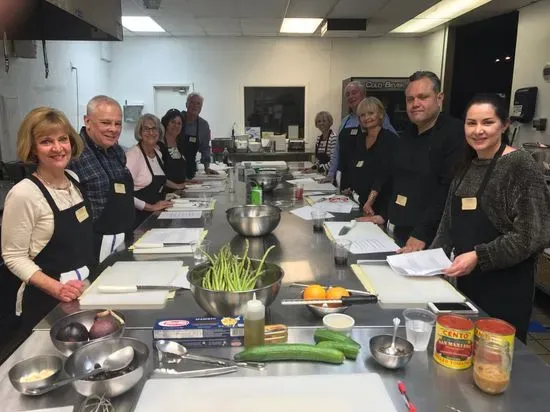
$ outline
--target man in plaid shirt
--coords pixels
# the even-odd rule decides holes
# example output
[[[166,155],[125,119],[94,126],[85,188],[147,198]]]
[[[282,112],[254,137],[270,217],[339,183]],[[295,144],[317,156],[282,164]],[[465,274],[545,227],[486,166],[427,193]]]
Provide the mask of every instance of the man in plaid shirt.
[[[85,125],[81,130],[80,134],[85,144],[84,150],[80,157],[71,161],[69,168],[78,174],[85,195],[90,204],[90,208],[94,225],[96,253],[100,262],[111,253],[124,239],[124,234],[131,232],[135,211],[133,200],[133,181],[130,173],[126,166],[126,157],[124,151],[117,143],[122,130],[122,109],[117,101],[107,96],[100,95],[91,99],[87,106],[87,112],[84,118]]]

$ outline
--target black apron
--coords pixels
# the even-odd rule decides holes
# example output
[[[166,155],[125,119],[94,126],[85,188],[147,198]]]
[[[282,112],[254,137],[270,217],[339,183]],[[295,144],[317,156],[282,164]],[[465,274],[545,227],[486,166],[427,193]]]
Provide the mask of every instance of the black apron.
[[[535,269],[534,258],[532,257],[509,268],[482,272],[477,266],[471,274],[457,278],[457,285],[459,290],[491,316],[504,320],[516,327],[516,336],[525,343],[532,310],[532,305],[534,294],[534,275]],[[498,159],[503,153],[505,145],[503,144],[491,162],[486,172],[483,180],[476,194],[477,207],[473,210],[462,210],[463,198],[453,194],[451,210],[451,237],[456,256],[473,250],[476,245],[489,242],[502,235],[494,226],[483,210],[480,200]],[[457,189],[464,178],[465,172],[459,182]]]
[[[438,183],[436,171],[433,169],[431,156],[432,150],[432,145],[429,138],[414,138],[414,150],[397,150],[394,159],[394,165],[393,194],[389,200],[388,210],[390,222],[396,226],[393,233],[397,243],[402,246],[406,243],[416,225],[420,223],[421,215],[428,205],[427,201],[431,196],[434,189]],[[428,239],[427,244],[431,244],[431,239]]]
[[[199,127],[200,119],[198,116],[196,119],[196,131],[194,135],[190,135],[186,133],[185,123],[182,131],[183,139],[182,137],[183,153],[187,161],[186,168],[186,175],[188,179],[193,179],[197,171],[196,156],[199,150]]]
[[[327,165],[330,161],[331,160],[330,155],[326,152],[328,152],[329,141],[331,136],[329,131],[329,135],[325,143],[324,151],[322,152],[319,151],[322,142],[320,137],[316,144],[315,151],[315,156],[318,162],[320,169],[323,165]]]
[[[32,175],[28,178],[38,186],[46,199],[53,213],[54,219],[54,229],[51,239],[34,259],[34,261],[44,273],[58,281],[62,273],[88,266],[91,273],[95,266],[93,235],[93,225],[88,204],[85,200],[67,209],[60,211],[48,190],[39,179]],[[8,331],[18,328],[20,334],[29,335],[33,327],[49,313],[60,301],[34,286],[27,284],[24,291],[23,300],[23,311],[20,317],[15,316],[16,297],[22,281],[3,265],[0,275],[1,283],[4,297],[2,303],[3,311],[7,315],[2,318],[2,327],[8,327],[2,330],[2,341],[6,341],[10,334]],[[78,189],[86,200],[85,195],[81,189],[79,183],[67,173],[65,174]]]
[[[185,182],[186,178],[187,168],[186,159],[183,153],[183,148],[178,139],[176,150],[181,154],[181,158],[174,158],[170,155],[170,151],[167,145],[159,142],[159,148],[161,152],[164,166],[164,169],[167,179],[178,184]],[[166,192],[170,192],[174,190],[165,187],[164,190]]]
[[[151,174],[152,180],[149,185],[135,192],[134,196],[147,203],[152,205],[164,199],[163,189],[167,179],[165,175],[155,175],[153,171],[148,158],[140,144],[139,147],[143,155],[148,168]],[[144,210],[138,210],[136,213],[136,217],[134,225],[134,228],[138,226],[152,213]],[[164,165],[155,150],[155,155],[160,167],[164,170]]]
[[[135,212],[133,186],[133,180],[129,171],[125,177],[115,179],[111,172],[104,165],[93,147],[92,150],[109,180],[109,192],[107,195],[107,201],[101,214],[94,222],[95,253],[98,260],[100,255],[102,239],[104,235],[112,235],[122,233],[131,233],[135,218]],[[117,156],[117,161],[124,167],[123,163]]]

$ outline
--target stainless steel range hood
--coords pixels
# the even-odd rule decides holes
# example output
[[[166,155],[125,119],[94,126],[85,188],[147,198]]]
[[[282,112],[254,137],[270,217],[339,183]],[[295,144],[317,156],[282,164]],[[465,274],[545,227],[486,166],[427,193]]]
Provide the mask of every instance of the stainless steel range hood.
[[[12,22],[7,28],[8,39],[13,40],[84,40],[115,41],[123,39],[123,31],[121,23],[122,10],[121,5],[121,0],[20,0],[22,9],[19,18]]]

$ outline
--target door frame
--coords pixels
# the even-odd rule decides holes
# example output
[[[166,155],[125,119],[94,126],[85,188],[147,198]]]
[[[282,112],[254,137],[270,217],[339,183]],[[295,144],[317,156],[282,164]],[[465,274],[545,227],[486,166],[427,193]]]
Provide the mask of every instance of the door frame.
[[[188,90],[186,94],[187,95],[190,93],[194,92],[194,82],[189,82],[185,83],[179,83],[157,84],[153,84],[153,101],[155,114],[157,111],[157,96],[156,94],[157,90],[161,90],[165,91],[169,90],[178,91],[173,89],[187,88]]]

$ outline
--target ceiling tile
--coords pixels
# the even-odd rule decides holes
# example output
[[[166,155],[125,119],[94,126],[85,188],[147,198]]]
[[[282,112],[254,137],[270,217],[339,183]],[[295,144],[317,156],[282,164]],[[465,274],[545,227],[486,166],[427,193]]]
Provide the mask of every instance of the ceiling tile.
[[[275,19],[253,19],[245,18],[240,20],[241,30],[243,35],[260,34],[273,34],[278,35],[280,28],[282,20],[281,18]]]
[[[231,18],[197,18],[198,22],[205,32],[209,35],[241,35],[241,27],[239,19]]]
[[[388,0],[340,0],[332,10],[328,16],[331,18],[369,18],[375,15],[390,1]],[[405,2],[415,2],[418,0],[406,0]]]
[[[282,18],[287,7],[288,0],[238,0],[238,7],[239,17],[244,18]]]
[[[334,7],[338,4],[340,0],[291,0],[289,8],[285,17],[294,18],[325,18]]]
[[[238,18],[239,16],[238,0],[186,0],[189,7],[189,12],[196,17],[213,18]]]
[[[143,4],[141,2],[133,0],[123,0],[122,3],[122,15],[127,16],[140,16],[147,15],[147,14],[143,7],[139,6]]]
[[[441,0],[417,0],[404,2],[401,0],[391,0],[376,14],[376,18],[380,20],[393,21],[398,24],[400,24],[410,19],[415,17],[440,1]]]

